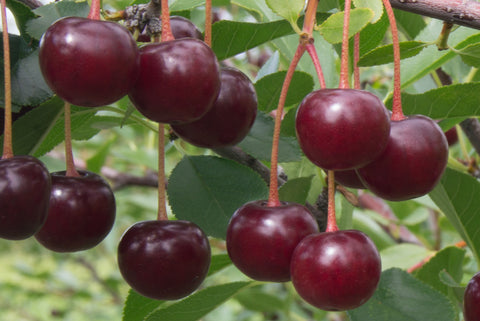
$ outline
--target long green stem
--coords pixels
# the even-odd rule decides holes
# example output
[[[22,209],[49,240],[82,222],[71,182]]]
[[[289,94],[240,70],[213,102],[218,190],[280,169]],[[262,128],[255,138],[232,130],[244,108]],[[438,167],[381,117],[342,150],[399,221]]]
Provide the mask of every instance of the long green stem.
[[[13,152],[12,141],[12,109],[11,86],[11,72],[10,51],[7,19],[6,10],[6,0],[0,0],[1,8],[2,26],[3,30],[2,34],[3,44],[4,73],[4,133],[3,150],[2,159],[10,158],[14,156]]]

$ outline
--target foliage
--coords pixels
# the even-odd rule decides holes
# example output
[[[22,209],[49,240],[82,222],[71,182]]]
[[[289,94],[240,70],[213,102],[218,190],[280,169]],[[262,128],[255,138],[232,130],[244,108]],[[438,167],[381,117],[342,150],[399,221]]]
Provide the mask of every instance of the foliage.
[[[116,246],[124,230],[136,221],[155,218],[157,202],[155,190],[147,187],[129,186],[116,190],[117,220],[113,231],[101,245],[90,251],[65,255],[49,253],[31,239],[19,242],[0,241],[0,320],[121,320],[127,321],[180,320],[327,320],[333,314],[344,320],[461,320],[462,287],[478,269],[480,255],[479,182],[458,159],[473,165],[478,158],[470,143],[461,135],[460,143],[450,149],[451,162],[440,183],[428,196],[400,203],[384,203],[396,216],[387,218],[374,211],[352,206],[342,194],[336,197],[341,229],[358,228],[368,234],[381,251],[384,269],[379,289],[366,305],[346,313],[327,313],[308,306],[299,299],[290,284],[270,284],[251,282],[231,265],[224,247],[226,225],[234,210],[246,201],[267,198],[267,183],[249,167],[219,156],[213,151],[194,147],[180,140],[172,140],[166,146],[169,210],[172,218],[193,220],[209,234],[214,254],[210,273],[201,290],[179,302],[159,302],[144,298],[128,289],[116,268]],[[236,19],[219,21],[213,25],[213,49],[219,59],[244,71],[254,80],[259,102],[259,115],[250,133],[238,147],[268,166],[274,122],[269,114],[276,106],[286,68],[298,43],[296,28],[303,20],[301,7],[303,1],[283,1],[219,0],[213,2],[220,13],[233,12]],[[479,61],[480,32],[466,27],[457,27],[448,38],[449,50],[438,51],[436,42],[442,28],[441,22],[405,12],[397,12],[401,33],[403,103],[405,114],[423,114],[441,121],[442,128],[446,130],[468,117],[480,117],[477,97],[480,86]],[[37,49],[41,35],[56,18],[68,15],[87,16],[88,3],[63,0],[32,10],[16,0],[7,0],[8,6],[15,16],[20,35],[10,35],[12,60],[13,100],[15,111],[21,113],[13,128],[14,153],[40,156],[51,171],[62,170],[63,117],[62,102],[47,88],[39,70]],[[72,107],[72,131],[75,141],[75,154],[91,170],[107,175],[115,183],[115,177],[123,173],[142,176],[157,170],[156,125],[143,118],[125,98],[114,104],[97,108]],[[289,181],[280,190],[281,199],[314,204],[324,185],[324,174],[305,159],[295,139],[294,120],[297,105],[308,92],[318,88],[317,76],[311,61],[305,57],[300,62],[288,94],[280,146],[280,163]],[[361,76],[366,89],[376,94],[390,107],[392,86],[391,73],[393,59],[386,18],[380,1],[358,1],[354,14],[356,21],[350,32],[360,32]],[[317,15],[318,30],[313,36],[328,87],[338,86],[338,46],[342,24],[340,1],[321,1]],[[201,28],[203,24],[204,1],[178,0],[172,2],[172,9],[187,15]],[[119,11],[130,4],[126,1],[104,0],[103,7]],[[435,71],[440,67],[453,79],[453,84],[442,86]],[[405,271],[430,256],[429,262],[412,274]],[[397,244],[403,237],[399,230],[406,231],[415,244]],[[254,58],[268,54],[269,60],[260,67]],[[469,245],[465,250],[451,246],[463,240]],[[346,191],[346,195],[355,198],[357,191]],[[3,85],[0,98],[3,105]]]

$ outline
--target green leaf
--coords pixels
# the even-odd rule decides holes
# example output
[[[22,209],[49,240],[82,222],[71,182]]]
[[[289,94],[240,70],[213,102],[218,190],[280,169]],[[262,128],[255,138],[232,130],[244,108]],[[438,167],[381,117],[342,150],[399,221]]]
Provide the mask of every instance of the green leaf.
[[[113,144],[115,141],[115,139],[110,139],[102,145],[97,148],[94,155],[87,159],[86,161],[87,169],[92,172],[100,174],[101,169],[105,163],[105,162],[107,158],[111,153],[111,148]]]
[[[281,91],[286,75],[286,71],[282,71],[267,75],[258,80],[255,85],[258,101],[258,109],[267,113],[277,108]],[[313,90],[314,84],[313,77],[309,74],[304,72],[296,71],[293,75],[284,106],[289,106],[300,103],[305,96]]]
[[[313,175],[308,177],[302,177],[290,179],[283,185],[279,188],[279,199],[282,201],[292,202],[300,204],[305,204],[306,200],[308,196],[312,181]]]
[[[169,202],[173,212],[177,218],[192,221],[201,227],[208,235],[219,238],[225,238],[227,226],[230,218],[237,208],[250,201],[267,198],[268,188],[260,176],[249,168],[230,160],[211,156],[185,156],[175,167],[170,176],[167,190]]]
[[[480,67],[480,43],[476,43],[466,46],[466,47],[459,50],[454,50],[455,53],[459,54],[464,63],[471,66],[476,68]]]
[[[90,8],[87,1],[78,2],[73,0],[64,0],[55,2],[39,7],[32,11],[40,17],[27,21],[27,31],[34,39],[40,39],[43,34],[48,28],[52,24],[59,18],[67,16],[76,16],[87,17]]]
[[[154,310],[164,303],[166,301],[160,301],[147,298],[130,289],[124,305],[122,321],[142,321]]]
[[[465,250],[459,248],[454,246],[450,246],[443,249],[439,252],[426,263],[415,273],[415,277],[447,296],[453,296],[452,290],[440,280],[439,275],[441,271],[446,271],[453,279],[457,283],[461,282],[463,273],[463,261],[465,253]]]
[[[7,7],[12,13],[14,15],[16,24],[19,30],[21,35],[25,41],[29,42],[31,40],[30,36],[26,32],[26,23],[30,20],[36,17],[30,8],[23,3],[19,2],[15,0],[6,0]]]
[[[277,38],[294,33],[293,29],[287,21],[282,20],[264,23],[259,23],[239,22],[223,20],[212,25],[212,48],[219,60],[223,60]]]
[[[478,103],[478,93],[480,90],[480,83],[467,83],[463,84],[456,84],[433,89],[424,93],[416,94],[402,93],[402,102],[403,110],[406,115],[421,114],[428,116],[434,119],[449,118],[471,116],[480,116],[480,106]],[[391,108],[392,100],[390,97],[385,103],[387,107]]]
[[[390,269],[382,273],[381,279],[377,290],[371,299],[364,305],[354,310],[348,311],[351,321],[382,321],[386,320],[391,321],[423,321],[427,320],[444,321],[451,321],[457,319],[455,311],[451,304],[446,297],[407,273],[398,269]]]
[[[297,21],[301,12],[305,5],[305,0],[266,0],[266,2],[269,7],[273,12],[287,20],[291,24],[292,28],[299,30],[296,31],[301,31],[297,25]]]
[[[373,240],[379,251],[383,251],[386,247],[387,248],[396,244],[394,240],[378,223],[367,215],[362,211],[354,210],[353,217],[353,228],[360,230],[364,232]]]
[[[253,282],[235,282],[209,287],[195,293],[181,301],[172,304],[167,306],[161,306],[145,318],[145,321],[194,321],[198,320],[235,295],[253,284]]]
[[[236,295],[235,298],[244,307],[249,310],[254,311],[263,312],[261,313],[270,312],[277,312],[283,310],[285,307],[286,303],[278,297],[271,294],[260,288],[256,287],[254,288],[250,288],[245,290]]]
[[[278,20],[279,17],[268,7],[265,1],[249,0],[231,0],[231,3],[256,13],[257,14],[258,14],[261,21],[274,20]]]
[[[395,17],[397,24],[398,28],[406,35],[408,39],[415,39],[420,32],[426,27],[426,23],[424,18],[420,15],[405,11],[397,10],[395,13]]]
[[[230,259],[228,254],[219,254],[215,255],[212,255],[209,270],[207,276],[210,276],[214,274],[231,265],[232,263]]]
[[[478,180],[469,175],[461,173],[447,167],[445,172],[436,188],[429,194],[430,197],[441,210],[449,220],[468,245],[476,258],[480,263],[480,233],[477,232],[480,230],[480,198],[477,196],[480,195],[480,184]]]
[[[438,276],[441,282],[447,286],[451,288],[465,288],[460,284],[444,269],[439,272]]]
[[[379,21],[383,14],[383,4],[382,0],[353,0],[353,2],[356,8],[367,8],[371,9],[374,13],[374,18],[373,16],[371,23],[375,23]]]
[[[385,270],[392,268],[398,268],[407,269],[415,265],[431,255],[433,253],[422,246],[406,243],[402,243],[404,244],[400,244],[388,247],[380,252],[382,259],[382,269]]]
[[[242,148],[246,152],[251,155],[260,160],[266,161],[270,161],[271,156],[272,140],[274,121],[271,117],[261,112],[258,112],[254,125],[247,136],[238,146]],[[290,137],[280,136],[278,162],[288,162],[297,161],[301,159],[302,152],[295,137]]]
[[[358,63],[359,66],[369,66],[380,65],[394,62],[393,61],[393,44],[383,46],[379,47],[369,52],[361,57]],[[409,41],[405,42],[400,42],[400,53],[401,59],[409,58],[416,55],[422,51],[429,44],[424,42],[418,41]]]
[[[205,4],[205,0],[177,0],[169,4],[169,9],[172,11],[177,11],[190,10],[197,7],[201,6]]]
[[[320,32],[327,41],[332,44],[342,43],[342,38],[344,18],[344,12],[339,12],[330,16],[326,21],[322,23],[319,27]],[[356,8],[351,10],[350,17],[349,34],[349,38],[355,34],[360,31],[371,21],[374,16],[374,12],[368,8]]]

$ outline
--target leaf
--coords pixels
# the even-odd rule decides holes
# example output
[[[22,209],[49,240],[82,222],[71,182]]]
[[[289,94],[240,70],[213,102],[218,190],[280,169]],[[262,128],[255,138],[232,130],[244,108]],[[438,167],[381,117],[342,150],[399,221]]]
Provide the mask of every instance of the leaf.
[[[456,52],[466,64],[476,68],[480,67],[480,43],[477,43],[466,46],[465,48],[458,50],[454,50],[455,54]]]
[[[295,30],[296,29],[300,30],[297,25],[297,21],[301,12],[305,5],[305,0],[266,0],[266,2],[269,7],[273,12],[287,20]]]
[[[378,22],[369,24],[360,32],[360,56],[362,56],[366,53],[374,49],[381,44],[385,37],[386,32],[389,27],[389,21],[387,15],[383,14]]]
[[[480,198],[477,196],[480,195],[480,184],[478,180],[469,175],[461,173],[447,167],[447,168],[436,188],[429,194],[430,197],[441,210],[449,220],[468,245],[476,258],[478,262],[480,258]]]
[[[155,309],[166,302],[164,301],[160,301],[147,298],[130,289],[124,305],[122,321],[143,321],[147,315],[151,313]]]
[[[106,142],[97,148],[94,154],[86,160],[87,170],[88,170],[95,173],[100,173],[103,166],[104,165],[107,158],[111,153],[111,148],[113,144],[115,141],[115,139],[111,139]]]
[[[277,38],[294,33],[293,29],[288,22],[284,20],[262,23],[237,22],[233,21],[222,20],[212,25],[212,48],[219,60],[223,60]]]
[[[312,181],[313,175],[308,177],[302,177],[290,179],[283,185],[279,188],[279,199],[282,201],[292,202],[300,204],[305,204],[306,200],[308,196]]]
[[[480,90],[480,83],[467,83],[463,84],[456,84],[433,89],[424,93],[416,94],[402,93],[402,102],[403,110],[406,115],[421,114],[428,116],[434,119],[449,118],[471,116],[480,116],[480,106],[478,103],[478,93]],[[392,101],[390,97],[384,104],[391,109]]]
[[[404,34],[406,34],[409,39],[415,39],[417,36],[427,25],[424,18],[420,15],[405,11],[398,10],[394,12],[398,28],[402,30]]]
[[[279,17],[267,6],[265,1],[247,0],[231,0],[231,3],[256,13],[260,16],[260,20],[263,21],[270,20],[278,20]]]
[[[258,105],[258,109],[267,113],[277,108],[281,91],[286,75],[286,71],[282,71],[267,75],[258,80],[255,84],[256,94],[257,92]],[[314,84],[312,76],[304,72],[296,71],[293,75],[284,106],[289,106],[300,103],[306,95],[313,90]]]
[[[286,303],[278,297],[266,292],[265,290],[255,287],[257,288],[250,288],[243,291],[236,295],[235,298],[241,305],[247,309],[252,311],[256,311],[264,313],[269,312],[277,312],[283,310],[285,307]]]
[[[231,265],[232,263],[228,255],[229,254],[219,254],[215,255],[212,255],[209,270],[207,276],[210,276],[214,274]]]
[[[36,17],[30,8],[23,3],[15,0],[6,0],[7,8],[11,11],[15,18],[15,21],[22,37],[23,37],[26,42],[28,42],[31,40],[30,36],[26,34],[26,23],[30,20]]]
[[[185,156],[176,166],[170,176],[167,190],[169,202],[173,212],[178,219],[190,220],[200,226],[210,236],[224,239],[229,220],[237,208],[250,201],[267,198],[268,188],[260,176],[249,168],[230,160],[212,156]]]
[[[361,57],[358,63],[359,66],[369,66],[380,65],[394,62],[393,61],[393,44],[383,46],[379,47],[369,52]],[[400,42],[400,53],[401,59],[409,58],[416,55],[422,51],[429,44],[424,42],[418,41],[409,41],[405,42]]]
[[[353,2],[356,8],[367,8],[371,9],[374,13],[374,18],[373,16],[371,23],[375,23],[379,21],[383,14],[383,4],[382,0],[353,0]]]
[[[197,7],[201,6],[205,4],[205,0],[176,0],[169,5],[169,9],[172,11],[177,11],[190,10]]]
[[[259,160],[270,161],[271,156],[272,140],[274,121],[271,117],[260,112],[257,115],[254,125],[246,137],[238,146],[242,148],[246,152]],[[280,136],[279,149],[279,162],[291,162],[300,160],[302,153],[295,137],[290,137]]]
[[[235,282],[209,287],[195,293],[181,301],[172,304],[167,306],[161,306],[145,318],[145,321],[194,321],[198,320],[241,291],[251,286],[253,282]]]
[[[90,8],[87,1],[82,1],[78,2],[73,0],[63,0],[44,5],[32,11],[40,17],[27,21],[27,27],[26,29],[29,35],[36,39],[40,39],[43,34],[48,28],[51,25],[59,18],[67,16],[74,16],[87,17]]]
[[[402,243],[404,244],[400,244],[388,247],[380,252],[382,259],[382,269],[385,270],[392,268],[398,268],[407,269],[411,267],[420,262],[431,255],[432,252],[421,246],[407,243]]]
[[[344,12],[339,12],[330,16],[326,21],[322,23],[319,27],[320,32],[327,41],[332,44],[342,43],[343,26],[344,20]],[[374,12],[368,8],[356,8],[351,10],[350,15],[349,38],[355,34],[360,31],[371,21],[374,16]]]
[[[386,320],[391,321],[423,321],[427,320],[444,321],[449,321],[456,320],[455,310],[445,296],[426,285],[409,274],[399,269],[390,269],[383,272],[377,290],[371,299],[364,305],[354,310],[348,311],[351,321],[382,321]]]
[[[256,76],[255,81],[256,82],[260,79],[270,74],[272,74],[276,72],[279,68],[280,60],[279,52],[275,51],[270,57],[262,66],[258,72]]]

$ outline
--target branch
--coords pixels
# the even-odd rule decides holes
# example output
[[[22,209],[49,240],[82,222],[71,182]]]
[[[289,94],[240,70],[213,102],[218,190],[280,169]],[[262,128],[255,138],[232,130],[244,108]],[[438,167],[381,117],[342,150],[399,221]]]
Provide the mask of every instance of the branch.
[[[390,0],[392,7],[401,10],[406,11],[425,16],[468,27],[476,29],[480,29],[480,3],[475,1],[467,0]]]

